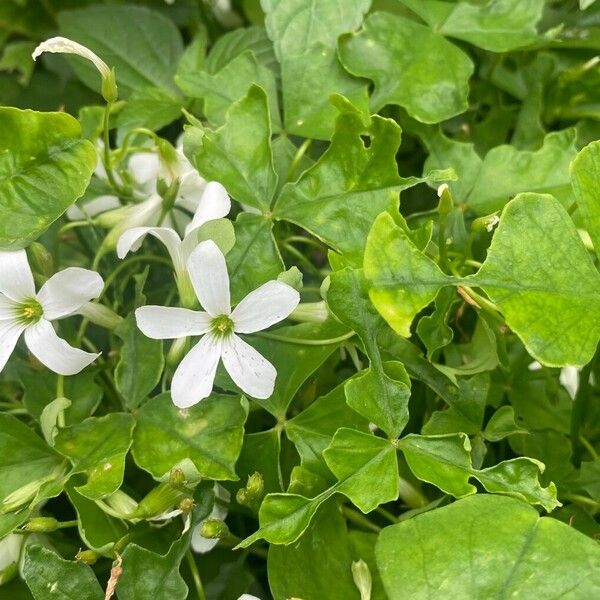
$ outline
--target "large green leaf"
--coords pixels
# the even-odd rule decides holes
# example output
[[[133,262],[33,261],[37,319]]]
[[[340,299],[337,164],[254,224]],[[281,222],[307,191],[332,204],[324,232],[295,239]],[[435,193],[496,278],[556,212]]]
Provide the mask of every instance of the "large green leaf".
[[[400,0],[421,17],[434,29],[445,35],[467,41],[482,48],[495,52],[506,52],[533,43],[538,36],[536,28],[544,7],[544,0],[489,0],[475,4],[468,1],[461,1],[454,3],[442,2],[438,0]]]
[[[2,474],[0,481],[0,498],[2,502],[0,512],[6,512],[7,508],[11,510],[30,501],[40,486],[46,481],[52,480],[60,473],[62,460],[60,456],[27,426],[13,416],[6,414],[0,414],[0,470]]]
[[[571,164],[571,180],[578,207],[583,217],[585,226],[592,240],[596,253],[600,255],[600,189],[598,182],[600,175],[600,142],[592,142],[580,152]]]
[[[238,201],[266,212],[269,208],[274,195],[277,183],[277,176],[274,170],[271,146],[271,129],[267,95],[262,88],[253,85],[245,97],[231,105],[227,113],[225,124],[215,131],[205,129],[194,152],[193,158],[200,173],[208,180],[213,179],[221,182],[232,196]]]
[[[36,238],[84,193],[97,162],[96,149],[89,141],[82,139],[80,126],[74,118],[64,113],[43,113],[0,106],[0,248],[16,248],[23,247]]]
[[[61,12],[58,18],[61,34],[87,46],[102,58],[109,66],[115,68],[118,88],[121,95],[125,97],[137,90],[149,87],[157,87],[176,91],[173,76],[183,48],[181,37],[174,23],[159,13],[140,6],[91,6],[77,10]],[[87,61],[74,58],[72,64],[81,80],[92,89],[100,90],[100,78],[95,68]]]
[[[65,560],[51,550],[35,544],[27,546],[23,567],[23,576],[35,600],[46,600],[50,598],[58,600],[72,600],[76,598],[85,598],[85,600],[100,600],[104,599],[104,593],[91,568],[83,563]]]
[[[410,242],[405,231],[394,223],[389,215],[383,214],[376,221],[369,235],[365,255],[364,270],[370,285],[370,297],[380,313],[398,333],[408,337],[412,320],[421,309],[431,302],[441,287],[447,285],[468,285],[481,287],[501,309],[509,326],[521,338],[531,355],[548,366],[582,365],[591,360],[600,336],[600,278],[567,213],[553,196],[536,194],[521,194],[507,204],[489,250],[485,263],[475,275],[465,278],[448,277]],[[546,268],[551,261],[552,270]]]
[[[235,463],[239,455],[243,439],[247,408],[246,401],[238,396],[227,396],[213,395],[189,409],[178,409],[172,402],[169,394],[163,394],[146,402],[137,413],[132,453],[137,464],[158,479],[168,475],[173,467],[180,466],[183,461],[190,461],[202,477],[220,480],[236,480]]]
[[[372,79],[375,85],[372,100],[373,109],[378,110],[387,104],[397,104],[405,108],[409,114],[418,120],[427,123],[437,123],[467,110],[468,82],[474,68],[472,61],[463,51],[429,28],[406,18],[388,13],[376,12],[367,18],[361,31],[341,38],[339,51],[342,63],[352,74]]]
[[[385,529],[381,534],[376,547],[377,564],[390,600],[431,600],[441,597],[456,599],[521,597],[526,598],[569,599],[592,598],[600,595],[600,550],[596,542],[555,519],[546,517],[540,518],[535,510],[523,503],[509,498],[476,495],[456,502],[450,506],[431,511]]]
[[[72,462],[72,473],[87,473],[87,483],[76,488],[79,493],[95,501],[110,495],[119,489],[123,480],[126,455],[132,443],[133,417],[125,413],[111,413],[103,417],[91,417],[78,424],[60,430],[55,439],[55,448]]]

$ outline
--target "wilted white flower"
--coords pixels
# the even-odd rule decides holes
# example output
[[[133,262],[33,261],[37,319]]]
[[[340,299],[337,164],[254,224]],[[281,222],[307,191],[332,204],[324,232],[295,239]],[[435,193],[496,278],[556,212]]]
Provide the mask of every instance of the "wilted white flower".
[[[107,102],[114,102],[117,98],[117,88],[113,72],[103,60],[91,50],[85,46],[67,38],[58,36],[51,38],[43,42],[36,47],[32,54],[33,61],[44,52],[78,55],[92,62],[102,77],[102,93]]]
[[[567,366],[562,368],[559,376],[559,381],[565,389],[571,398],[574,399],[579,385],[580,375],[580,371],[577,367],[571,366]]]
[[[75,267],[68,268],[52,276],[36,294],[33,276],[24,250],[10,252],[0,252],[0,371],[2,370],[15,347],[20,336],[24,333],[25,343],[32,354],[43,364],[58,374],[71,375],[78,373],[96,359],[99,355],[81,350],[71,346],[57,335],[51,322],[72,315],[86,303],[99,296],[103,288],[103,279],[93,271]]]
[[[266,283],[246,296],[232,311],[230,303],[229,279],[224,256],[215,243],[209,240],[201,243],[191,254],[187,262],[187,269],[197,296],[205,312],[173,307],[147,306],[136,310],[137,325],[145,335],[154,339],[173,339],[191,336],[203,336],[181,362],[174,375],[171,390],[173,402],[180,408],[192,406],[211,393],[218,364],[221,359],[232,380],[251,397],[265,399],[272,394],[277,372],[272,364],[236,334],[252,333],[265,329],[287,317],[299,303],[299,293],[287,284],[274,280]]]

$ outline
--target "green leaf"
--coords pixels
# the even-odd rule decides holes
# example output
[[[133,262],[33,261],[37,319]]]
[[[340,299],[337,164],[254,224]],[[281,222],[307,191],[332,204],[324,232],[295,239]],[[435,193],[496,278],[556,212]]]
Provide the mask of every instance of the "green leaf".
[[[405,108],[411,116],[425,123],[435,123],[464,112],[467,108],[468,82],[473,72],[474,66],[471,60],[463,51],[429,28],[406,18],[388,13],[376,12],[367,17],[360,32],[343,36],[340,40],[339,50],[341,62],[353,75],[371,78],[376,86],[371,101],[373,109],[378,110],[387,104],[397,104]]]
[[[115,333],[123,342],[120,354],[120,358],[115,370],[115,384],[119,392],[125,400],[126,407],[131,409],[138,407],[159,382],[164,366],[163,346],[162,341],[150,339],[141,333],[136,324],[135,316],[132,312],[127,318],[123,319],[115,329]]]
[[[58,17],[61,34],[86,46],[100,56],[111,68],[115,68],[117,84],[121,96],[128,97],[135,91],[150,87],[157,87],[176,92],[173,77],[183,46],[180,34],[174,23],[157,12],[138,6],[91,6],[77,10],[61,12]],[[84,83],[96,91],[100,89],[100,77],[94,66],[86,61],[74,57],[72,64],[77,74]]]
[[[445,35],[463,40],[493,52],[506,52],[535,42],[538,37],[536,26],[542,15],[545,0],[532,0],[525,2],[518,0],[497,0],[475,4],[463,1],[450,4],[434,0],[400,0],[421,17],[435,30]]]
[[[458,299],[456,292],[451,288],[442,288],[438,293],[435,299],[435,308],[432,314],[421,318],[417,325],[417,333],[421,340],[426,345],[428,356],[430,356],[440,349],[447,345],[452,341],[454,333],[447,323],[451,312]]]
[[[336,433],[330,445],[323,453],[326,463],[339,481],[335,489],[346,496],[364,513],[370,512],[381,504],[398,499],[399,481],[396,448],[390,441],[351,429],[341,428]],[[375,487],[372,482],[378,482]]]
[[[345,522],[335,502],[330,502],[321,509],[312,526],[296,545],[284,546],[273,546],[269,547],[268,564],[269,582],[274,598],[302,598],[306,600],[320,600],[327,598],[359,599],[358,592],[352,579],[351,566],[352,561],[351,546]]]
[[[275,77],[272,71],[266,67],[259,64],[251,51],[246,50],[213,75],[205,71],[197,71],[176,79],[178,85],[187,95],[196,98],[202,98],[204,102],[204,112],[209,122],[214,125],[222,125],[226,119],[226,112],[232,104],[245,96],[252,85],[263,87],[268,99],[272,126],[274,131],[279,131],[281,127],[281,121],[278,104]]]
[[[555,519],[539,516],[535,510],[514,499],[478,495],[458,501],[449,506],[431,511],[385,529],[381,534],[376,547],[377,564],[390,600],[404,599],[425,600],[440,592],[447,597],[459,600],[481,597],[498,597],[591,598],[600,594],[600,551],[596,542]]]
[[[208,180],[214,179],[220,181],[234,198],[240,202],[259,209],[264,212],[269,210],[277,184],[277,176],[274,170],[270,139],[271,135],[270,120],[267,97],[263,89],[253,85],[245,97],[231,105],[227,113],[225,124],[215,131],[206,129],[194,153],[193,160],[201,175]]]
[[[491,299],[499,306],[512,330],[521,338],[531,355],[547,366],[584,365],[592,358],[600,336],[600,278],[567,212],[552,196],[537,194],[520,194],[506,206],[484,263],[478,273],[471,278],[474,284],[484,289]],[[553,265],[550,271],[547,267],[549,262]]]
[[[276,218],[290,221],[308,230],[337,251],[345,254],[348,260],[358,262],[362,254],[366,236],[377,214],[387,210],[397,213],[399,192],[419,181],[399,177],[395,157],[400,141],[400,129],[392,120],[374,116],[369,126],[364,125],[361,114],[355,108],[344,105],[336,121],[336,129],[331,144],[316,164],[302,174],[298,181],[288,183],[284,186],[275,206],[274,213]],[[367,148],[362,138],[363,133],[370,136],[370,143]]]
[[[341,428],[337,432],[328,448],[323,453],[324,459],[332,473],[338,478],[338,482],[313,498],[309,498],[296,494],[268,494],[261,505],[259,512],[260,529],[239,543],[237,547],[246,547],[260,539],[264,539],[273,544],[290,544],[296,542],[310,524],[320,506],[337,492],[344,494],[365,513],[374,509],[380,504],[397,499],[399,491],[399,480],[396,448],[390,441],[351,429]],[[377,486],[373,486],[373,481],[377,481]]]
[[[303,466],[326,478],[331,478],[331,473],[324,459],[323,452],[330,444],[335,433],[340,427],[344,427],[363,432],[368,432],[368,422],[347,406],[343,383],[326,395],[319,398],[299,414],[285,423],[285,430],[287,437],[295,444]]]
[[[91,415],[98,405],[102,397],[102,390],[94,381],[94,374],[90,372],[83,372],[64,379],[64,391],[65,397],[71,400],[71,406],[65,410],[65,424],[70,425],[80,422]],[[56,398],[57,380],[57,375],[49,370],[36,371],[26,367],[19,369],[19,376],[24,388],[23,404],[32,417],[39,421],[44,408]]]
[[[46,600],[50,597],[57,600],[71,600],[85,597],[86,600],[103,600],[104,593],[91,568],[83,563],[64,560],[54,552],[39,545],[35,544],[27,546],[23,568],[23,576],[35,600]]]
[[[61,415],[72,405],[71,401],[66,398],[61,397],[54,400],[45,406],[40,417],[40,425],[42,433],[48,445],[53,446],[55,436],[58,432],[58,425]]]
[[[179,466],[182,461],[191,462],[201,477],[219,480],[236,480],[235,465],[242,446],[247,409],[246,401],[238,396],[213,395],[189,409],[179,409],[173,405],[169,394],[163,394],[149,400],[142,406],[137,414],[132,453],[137,464],[158,479],[168,475],[173,467]]]
[[[16,71],[20,72],[18,80],[21,85],[25,86],[29,83],[34,67],[34,63],[30,57],[35,48],[36,43],[28,41],[16,41],[8,44],[4,47],[0,61],[0,71]]]
[[[286,57],[303,55],[311,47],[321,44],[327,47],[334,47],[340,34],[349,31],[355,30],[360,24],[364,15],[370,7],[371,0],[348,0],[341,4],[334,4],[317,0],[261,0],[263,10],[266,14],[265,24],[269,37],[273,40],[276,57],[281,61]]]
[[[79,494],[70,483],[66,490],[69,500],[77,512],[79,533],[82,539],[88,547],[99,553],[109,555],[115,543],[125,536],[128,530],[126,525],[121,521],[108,515],[93,501]]]
[[[74,118],[64,113],[43,113],[0,106],[0,216],[0,248],[16,249],[24,246],[35,239],[84,193],[97,162],[96,150],[90,142],[81,138],[81,128]]]
[[[6,414],[0,414],[0,469],[2,473],[0,480],[0,498],[2,502],[1,512],[14,509],[30,501],[43,483],[52,480],[57,477],[62,469],[60,456],[27,426],[13,416]]]
[[[92,500],[97,500],[110,495],[119,489],[123,480],[126,455],[132,443],[132,432],[135,422],[131,415],[123,413],[111,413],[103,417],[91,417],[80,423],[60,430],[55,439],[55,449],[68,458],[72,464],[72,473],[87,473],[87,483],[76,488],[79,493]]]
[[[274,238],[272,233],[273,225],[272,221],[261,215],[256,215],[251,213],[241,212],[238,216],[235,223],[235,244],[226,257],[230,281],[232,303],[235,304],[244,298],[247,294],[268,281],[275,279],[285,268]]]
[[[152,598],[156,600],[185,600],[188,596],[188,587],[179,572],[180,564],[188,545],[187,537],[183,537],[178,541],[174,543],[167,554],[162,556],[133,543],[128,544],[122,555],[123,561],[123,571],[116,588],[119,600],[137,600],[143,598]]]
[[[552,482],[545,488],[540,485],[538,477],[544,470],[544,465],[538,461],[527,457],[521,457],[503,462],[485,469],[475,469],[472,464],[471,453],[471,445],[467,436],[461,433],[436,436],[422,436],[411,434],[400,440],[399,445],[411,470],[419,479],[434,484],[445,492],[456,497],[461,497],[475,493],[478,489],[469,482],[471,477],[477,478],[487,491],[512,496],[535,505],[541,505],[548,513],[561,504],[556,500],[556,487]]]
[[[593,142],[586,146],[573,161],[570,168],[573,191],[586,228],[592,240],[596,253],[600,255],[600,190],[597,184],[600,172],[600,142]]]
[[[512,196],[520,192],[542,192],[551,194],[568,204],[572,194],[569,173],[569,164],[576,155],[575,132],[572,128],[562,131],[549,133],[545,138],[542,147],[535,151],[521,151],[510,145],[503,145],[493,148],[485,157],[473,186],[465,200],[471,209],[480,215],[486,215],[502,208]]]
[[[246,28],[239,28],[229,31],[217,39],[211,49],[205,64],[207,70],[210,74],[215,74],[240,55],[250,49],[259,64],[271,69],[276,75],[279,69],[271,41],[264,27],[256,26],[251,26]]]
[[[117,118],[117,126],[125,130],[143,127],[156,131],[162,128],[181,117],[183,101],[171,92],[159,87],[146,87],[133,92],[124,107],[119,112]]]
[[[433,300],[440,288],[451,283],[452,279],[441,271],[438,266],[421,252],[411,242],[406,231],[395,223],[391,215],[383,213],[375,221],[367,239],[364,258],[364,274],[370,285],[369,294],[371,300],[379,312],[395,331],[405,337],[409,337],[411,323],[416,314]]]
[[[433,299],[440,288],[446,285],[474,285],[482,288],[499,307],[511,328],[521,339],[532,356],[548,366],[585,365],[591,358],[600,337],[600,315],[595,308],[600,305],[600,278],[567,213],[553,196],[537,194],[519,194],[505,208],[483,266],[475,275],[461,279],[447,276],[410,242],[404,230],[393,222],[391,216],[383,214],[377,219],[369,235],[365,252],[364,271],[370,286],[370,298],[380,313],[400,335],[408,336],[413,317]],[[552,272],[545,267],[550,259],[553,266]]]
[[[283,100],[285,119],[285,128],[289,133],[310,138],[329,140],[335,130],[336,109],[329,100],[333,94],[341,94],[362,111],[368,112],[369,101],[367,85],[364,80],[350,76],[343,68],[338,59],[336,49],[323,46],[316,46],[304,54],[287,58],[282,65]]]
[[[332,274],[327,299],[331,310],[343,323],[358,333],[361,338],[370,361],[369,370],[346,381],[345,390],[348,404],[357,412],[377,425],[391,438],[397,438],[408,421],[408,402],[410,395],[410,381],[402,364],[396,361],[382,362],[376,334],[386,325],[368,300],[363,273],[359,270],[343,269]]]

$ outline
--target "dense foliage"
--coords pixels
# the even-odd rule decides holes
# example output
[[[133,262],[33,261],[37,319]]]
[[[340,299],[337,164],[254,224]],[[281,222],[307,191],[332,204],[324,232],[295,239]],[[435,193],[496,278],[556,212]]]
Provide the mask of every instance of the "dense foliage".
[[[600,3],[588,0],[207,0],[3,0],[0,4],[0,448],[0,599],[235,600],[247,593],[262,599],[600,598],[600,420],[600,113]]]

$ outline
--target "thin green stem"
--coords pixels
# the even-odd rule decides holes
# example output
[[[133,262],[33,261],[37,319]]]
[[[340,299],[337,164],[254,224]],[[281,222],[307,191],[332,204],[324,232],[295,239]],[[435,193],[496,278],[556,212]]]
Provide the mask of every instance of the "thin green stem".
[[[254,335],[277,341],[301,345],[313,346],[317,346],[337,344],[352,338],[356,333],[352,331],[343,335],[333,338],[314,340],[290,337],[267,332],[258,332]]]
[[[186,558],[188,566],[189,567],[198,600],[206,600],[206,596],[196,562],[191,550],[188,549],[186,553]]]
[[[375,511],[380,514],[392,523],[396,523],[399,522],[398,518],[390,512],[385,509],[382,507],[376,507]]]
[[[599,456],[592,444],[583,435],[579,435],[579,441],[581,444],[587,451],[591,457],[591,458],[595,460],[599,458]]]
[[[381,527],[380,527],[372,522],[364,515],[347,506],[342,506],[342,512],[345,517],[350,521],[359,526],[370,531],[377,533],[381,532]]]
[[[301,145],[298,149],[291,163],[286,177],[286,181],[291,181],[295,174],[296,170],[298,166],[305,154],[312,145],[313,139],[307,138]]]
[[[75,519],[76,520],[63,521],[58,523],[57,528],[60,529],[75,527],[77,527],[79,522]]]
[[[134,256],[124,261],[114,269],[106,279],[102,293],[100,297],[102,297],[115,280],[120,276],[121,272],[133,264],[144,261],[157,263],[172,267],[171,261],[163,257],[144,255]]]
[[[568,500],[572,502],[580,504],[591,507],[596,512],[600,511],[600,503],[592,499],[582,495],[576,494],[565,494],[561,496],[561,499]]]

